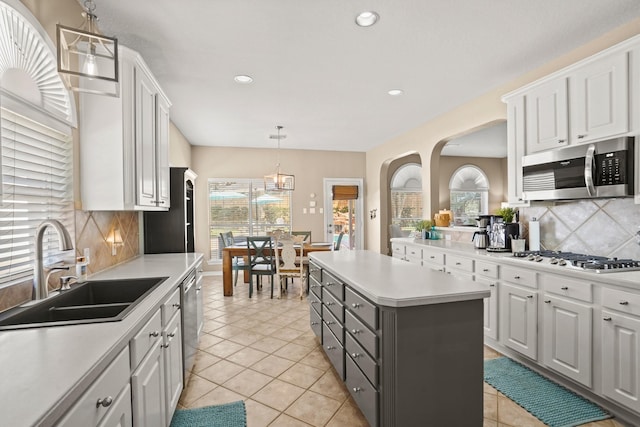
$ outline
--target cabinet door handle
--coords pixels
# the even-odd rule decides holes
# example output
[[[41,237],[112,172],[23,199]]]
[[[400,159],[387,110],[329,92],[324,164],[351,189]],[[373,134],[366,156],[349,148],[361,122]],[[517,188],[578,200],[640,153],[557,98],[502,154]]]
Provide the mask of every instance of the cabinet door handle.
[[[317,304],[320,302],[318,301],[313,300],[309,303],[312,304]]]
[[[578,139],[582,139],[586,137],[588,135],[586,134],[581,134],[577,136]]]
[[[521,277],[517,275],[513,277],[515,278],[513,279],[520,279]]]
[[[148,336],[153,337],[157,337],[159,336],[159,332],[158,331],[154,331],[148,334],[150,335]]]
[[[175,333],[171,332],[173,333],[169,333],[168,336],[169,338],[173,338],[175,337]]]
[[[335,302],[328,302],[327,301],[326,306],[331,306],[335,305]]]
[[[180,305],[179,303],[176,303],[172,304],[172,308],[173,307],[177,309],[180,309]]]
[[[109,407],[112,404],[113,400],[114,399],[110,396],[108,396],[104,398],[100,398],[97,400],[96,407],[97,408],[101,406],[107,408],[105,407]]]
[[[362,357],[362,354],[358,353],[352,353],[351,355],[354,359],[358,359],[356,358]]]
[[[563,286],[562,288],[561,286],[561,290],[566,291],[569,289],[567,286]]]
[[[355,309],[357,309],[361,307],[362,305],[363,304],[356,303],[352,303],[352,307]]]
[[[329,325],[336,324],[336,322],[334,321],[327,321],[326,324]]]
[[[334,284],[336,283],[330,282],[328,282],[324,285],[328,287],[335,285]]]
[[[619,304],[624,306],[629,304],[629,302],[627,301],[620,301]]]
[[[545,300],[544,303],[549,304],[551,303],[551,300]]]
[[[534,297],[533,295],[527,295],[526,298],[531,299],[535,298]]]
[[[355,387],[352,389],[354,393],[358,393],[362,391],[363,390],[359,387]]]
[[[362,332],[361,330],[354,329],[350,332],[352,332],[352,334],[356,335]]]
[[[606,321],[610,321],[613,319],[610,317],[604,317],[603,320]]]
[[[320,324],[318,322],[314,321],[310,323],[312,324],[310,325],[314,326]]]
[[[326,349],[329,350],[333,350],[337,348],[334,346],[327,346]]]
[[[560,139],[559,138],[558,143],[563,143],[567,141],[564,139]]]
[[[170,345],[170,343],[165,343],[167,344],[163,344],[162,343],[161,348],[165,348],[165,349],[169,347]]]

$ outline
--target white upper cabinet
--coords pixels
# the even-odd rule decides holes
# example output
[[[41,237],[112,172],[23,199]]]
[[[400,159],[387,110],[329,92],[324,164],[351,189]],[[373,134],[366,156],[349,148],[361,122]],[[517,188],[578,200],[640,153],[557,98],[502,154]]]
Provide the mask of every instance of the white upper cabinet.
[[[626,133],[629,129],[629,90],[628,83],[629,73],[628,52],[621,52],[597,60],[580,68],[570,78],[571,86],[571,103],[570,107],[571,137],[571,143],[581,143]]]
[[[567,81],[566,77],[547,82],[532,90],[526,94],[526,150],[527,154],[539,151],[551,149],[569,144]]]
[[[522,193],[523,191],[523,180],[522,157],[524,155],[526,135],[525,134],[525,99],[522,95],[510,99],[507,103],[507,140],[508,172],[507,189],[508,201],[511,206],[524,206],[528,204],[523,201]]]
[[[141,57],[136,52],[121,46],[119,50],[120,98],[80,93],[80,167],[82,206],[83,210],[166,210],[170,207],[169,188],[169,111],[170,103]]]

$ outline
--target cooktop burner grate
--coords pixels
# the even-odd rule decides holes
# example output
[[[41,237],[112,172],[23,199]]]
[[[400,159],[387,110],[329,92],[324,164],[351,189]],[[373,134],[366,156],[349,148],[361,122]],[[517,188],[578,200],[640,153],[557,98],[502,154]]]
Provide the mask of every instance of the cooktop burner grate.
[[[640,270],[640,261],[629,259],[610,258],[601,256],[574,253],[569,252],[543,250],[541,251],[528,251],[514,252],[513,257],[522,258],[532,261],[541,262],[545,258],[550,258],[549,264],[564,266],[567,265],[578,269],[592,271],[599,273],[630,271]]]

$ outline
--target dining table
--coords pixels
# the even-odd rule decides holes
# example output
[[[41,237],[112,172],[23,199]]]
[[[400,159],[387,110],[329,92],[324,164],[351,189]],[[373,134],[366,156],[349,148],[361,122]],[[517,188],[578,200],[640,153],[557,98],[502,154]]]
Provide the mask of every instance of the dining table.
[[[248,260],[249,252],[246,244],[236,244],[234,245],[227,246],[222,249],[223,295],[226,296],[233,296],[233,272],[232,261],[234,257],[244,257]],[[334,245],[330,242],[316,242],[314,243],[306,243],[302,245],[295,245],[298,255],[302,257],[306,256],[308,253],[316,251],[331,251]],[[244,281],[246,284],[249,280],[249,271],[244,269]],[[255,253],[254,248],[251,253]]]

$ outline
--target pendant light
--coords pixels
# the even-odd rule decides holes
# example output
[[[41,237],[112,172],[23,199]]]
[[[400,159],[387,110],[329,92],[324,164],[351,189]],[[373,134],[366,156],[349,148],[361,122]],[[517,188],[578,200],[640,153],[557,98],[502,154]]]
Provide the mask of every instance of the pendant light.
[[[80,29],[57,25],[57,44],[58,70],[69,89],[78,92],[112,96],[119,97],[118,60],[118,44],[116,38],[98,34],[97,23],[98,19],[95,13],[96,4],[92,0],[85,0],[83,16],[85,21]]]
[[[269,175],[265,175],[264,180],[266,192],[281,191],[292,191],[295,187],[295,179],[294,175],[281,173],[280,168],[280,140],[286,138],[286,135],[281,135],[282,126],[276,126],[277,131],[277,135],[270,135],[270,139],[276,139],[278,144],[277,149],[277,156],[276,173]]]

